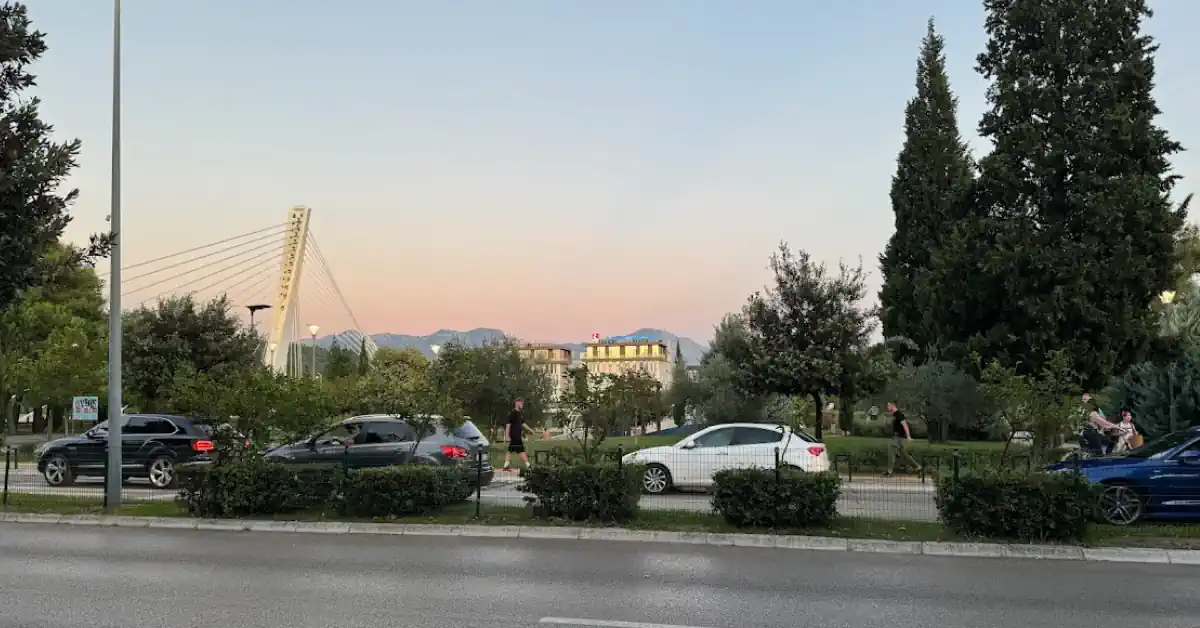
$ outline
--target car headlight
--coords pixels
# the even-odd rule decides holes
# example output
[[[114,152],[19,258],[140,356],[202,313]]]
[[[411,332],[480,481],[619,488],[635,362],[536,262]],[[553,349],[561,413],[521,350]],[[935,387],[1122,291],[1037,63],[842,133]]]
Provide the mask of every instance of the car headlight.
[[[47,443],[41,443],[36,446],[33,451],[34,458],[38,459],[42,457],[46,450],[48,445]]]

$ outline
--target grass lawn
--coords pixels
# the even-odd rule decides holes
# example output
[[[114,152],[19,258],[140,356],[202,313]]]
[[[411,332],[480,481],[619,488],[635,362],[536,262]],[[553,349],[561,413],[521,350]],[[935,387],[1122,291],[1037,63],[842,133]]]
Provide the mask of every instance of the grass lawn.
[[[880,520],[839,516],[829,528],[779,530],[780,533],[845,538],[902,541],[980,541],[960,537],[937,522],[915,522]],[[1091,546],[1149,547],[1175,549],[1200,549],[1200,525],[1147,524],[1130,527],[1095,525],[1084,545]],[[456,505],[437,515],[373,520],[385,523],[416,523],[458,525],[590,525],[558,520],[539,520],[532,517],[529,508],[485,505],[477,519],[475,503],[470,502]],[[640,513],[638,519],[620,526],[627,529],[722,533],[727,532],[754,533],[773,533],[768,529],[740,529],[728,524],[714,514],[647,510]],[[12,494],[8,510],[14,512],[69,515],[78,514],[104,514],[99,501],[74,498],[32,496]],[[117,514],[126,516],[183,517],[187,514],[174,502],[127,502]],[[328,510],[312,510],[259,519],[298,521],[367,521],[343,518]]]

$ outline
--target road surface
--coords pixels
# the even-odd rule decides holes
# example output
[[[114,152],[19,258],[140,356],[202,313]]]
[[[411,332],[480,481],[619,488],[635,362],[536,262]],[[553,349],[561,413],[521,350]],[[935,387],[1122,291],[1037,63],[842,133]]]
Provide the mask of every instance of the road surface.
[[[933,497],[933,485],[915,482],[861,478],[843,485],[842,497],[839,501],[839,513],[843,515],[880,519],[920,521],[937,521],[937,512]],[[20,469],[10,472],[9,492],[51,496],[87,498],[99,501],[103,500],[103,484],[101,478],[80,478],[74,486],[58,488],[48,486],[32,465],[22,465]],[[710,501],[708,495],[692,493],[642,497],[642,507],[653,510],[676,510],[692,512],[711,512]],[[492,505],[524,506],[524,495],[515,488],[519,478],[514,474],[501,474],[495,483],[482,492],[483,506]],[[150,489],[142,480],[134,480],[123,489],[123,500],[143,500],[168,501],[175,498],[176,492]]]
[[[94,628],[235,626],[239,628],[549,628],[571,626],[654,628],[654,624],[696,628],[928,628],[935,625],[971,628],[1095,628],[1099,626],[1195,628],[1200,614],[1200,570],[1187,566],[959,558],[610,542],[384,536],[206,532],[0,524],[0,628]]]

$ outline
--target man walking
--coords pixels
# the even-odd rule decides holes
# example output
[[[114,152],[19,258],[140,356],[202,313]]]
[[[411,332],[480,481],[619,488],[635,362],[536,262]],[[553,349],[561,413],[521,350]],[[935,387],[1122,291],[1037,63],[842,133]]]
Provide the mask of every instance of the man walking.
[[[502,471],[513,471],[510,467],[512,453],[518,453],[524,468],[530,467],[523,440],[526,431],[533,431],[524,423],[522,414],[523,406],[523,400],[517,399],[507,418],[505,433],[508,445],[503,464]]]
[[[920,468],[919,464],[907,449],[906,445],[911,439],[911,431],[904,414],[894,402],[888,404],[888,410],[892,415],[892,424],[891,428],[892,438],[888,450],[888,469],[885,477],[893,474],[897,454],[903,457],[902,463],[911,462],[914,468]]]

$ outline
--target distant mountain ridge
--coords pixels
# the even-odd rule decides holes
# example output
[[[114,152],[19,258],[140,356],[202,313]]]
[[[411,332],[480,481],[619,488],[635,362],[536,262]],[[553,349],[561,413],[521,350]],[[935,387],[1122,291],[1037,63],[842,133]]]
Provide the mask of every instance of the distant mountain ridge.
[[[433,358],[432,346],[457,342],[468,347],[478,347],[503,338],[506,334],[499,329],[487,328],[478,328],[466,331],[459,331],[443,329],[426,336],[386,333],[375,334],[371,336],[379,348],[412,348],[420,351],[429,358]],[[689,364],[699,364],[701,358],[707,350],[707,346],[686,337],[681,337],[664,330],[649,328],[642,328],[624,335],[637,336],[666,341],[669,350],[673,356],[677,344],[681,347],[684,360]],[[570,349],[578,360],[584,350],[584,343],[549,343]],[[333,335],[317,339],[318,346],[327,348],[332,345]]]

